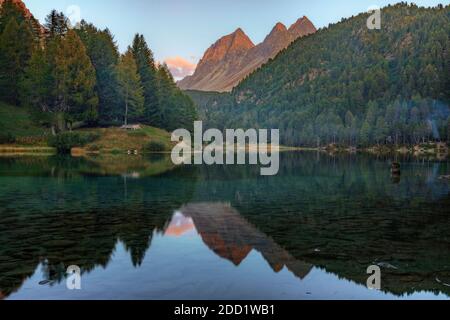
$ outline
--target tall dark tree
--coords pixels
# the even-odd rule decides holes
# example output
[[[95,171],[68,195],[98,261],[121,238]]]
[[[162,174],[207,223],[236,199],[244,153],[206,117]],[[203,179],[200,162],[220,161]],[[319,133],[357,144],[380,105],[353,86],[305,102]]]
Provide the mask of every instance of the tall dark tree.
[[[129,120],[133,121],[142,117],[144,105],[143,89],[134,56],[129,48],[126,53],[121,56],[117,71],[120,87],[120,98],[119,100],[123,106],[123,114],[124,124],[127,125]]]
[[[119,102],[120,98],[119,93],[120,90],[116,70],[119,58],[119,54],[118,49],[113,37],[108,29],[102,30],[97,29],[94,25],[82,21],[80,27],[77,31],[87,50],[87,53],[96,71],[96,77],[97,83],[96,90],[98,94],[99,102],[99,121],[105,124],[116,123],[120,121],[123,115],[122,108]]]
[[[158,100],[158,88],[157,71],[154,60],[152,51],[149,48],[145,40],[143,35],[136,34],[132,46],[132,52],[137,65],[144,91],[144,113],[143,120],[148,124],[158,127],[164,127],[163,113]]]
[[[69,30],[64,38],[58,41],[55,57],[55,66],[54,75],[56,88],[55,89],[55,112],[64,115],[65,119],[69,124],[76,121],[89,122],[93,122],[97,120],[98,114],[97,105],[98,107],[98,98],[95,91],[96,79],[95,70],[87,54],[86,49],[75,31]]]
[[[164,63],[159,66],[157,71],[158,87],[158,99],[162,113],[164,124],[164,129],[173,130],[180,128],[191,130],[194,122],[197,118],[196,106],[189,97],[181,92],[177,87],[171,74],[169,69],[165,63]]]
[[[45,24],[45,28],[47,29],[48,35],[48,39],[51,40],[63,36],[68,32],[69,28],[69,21],[67,17],[61,12],[59,12],[56,10],[52,10],[50,14],[46,17]]]
[[[31,108],[38,112],[49,112],[52,105],[54,93],[53,93],[55,81],[54,80],[54,74],[48,59],[49,57],[46,51],[42,48],[37,48],[33,53],[20,84],[20,89],[21,103],[26,106]]]
[[[31,56],[34,45],[33,35],[29,24],[23,20],[19,26],[15,18],[11,18],[9,21],[0,37],[0,99],[8,102],[12,104],[18,104],[19,100],[19,83],[24,71]]]
[[[95,90],[96,84],[96,74],[82,41],[74,30],[69,30],[63,34],[53,33],[54,38],[47,41],[45,48],[39,47],[34,51],[21,82],[21,99],[22,103],[36,110],[42,111],[52,115],[52,125],[55,131],[62,131],[77,125],[93,124],[98,118],[98,98]]]

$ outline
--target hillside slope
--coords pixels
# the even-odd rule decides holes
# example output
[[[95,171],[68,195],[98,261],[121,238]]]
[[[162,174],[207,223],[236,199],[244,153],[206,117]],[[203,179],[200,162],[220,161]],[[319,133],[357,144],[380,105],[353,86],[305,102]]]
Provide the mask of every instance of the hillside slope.
[[[10,136],[15,138],[45,136],[49,134],[49,130],[41,127],[36,124],[36,121],[33,116],[27,109],[13,106],[0,102],[0,136]]]
[[[260,127],[279,128],[283,145],[321,145],[329,143],[357,144],[394,143],[414,143],[430,139],[448,139],[450,53],[450,7],[421,8],[403,3],[382,8],[382,30],[370,30],[366,27],[367,13],[349,18],[296,41],[274,59],[252,74],[237,87],[227,99],[223,97],[200,99],[198,93],[191,95],[201,107],[203,115],[208,109],[207,121],[209,126],[226,127]]]

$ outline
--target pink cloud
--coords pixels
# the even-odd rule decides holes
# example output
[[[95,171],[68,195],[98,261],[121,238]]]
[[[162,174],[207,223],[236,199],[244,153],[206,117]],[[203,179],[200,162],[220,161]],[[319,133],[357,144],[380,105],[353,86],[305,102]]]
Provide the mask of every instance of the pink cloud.
[[[180,80],[187,76],[192,75],[194,72],[196,68],[196,64],[189,61],[179,56],[175,56],[177,57],[170,57],[165,59],[165,63],[166,63],[173,76],[176,80]]]
[[[172,219],[169,225],[164,234],[167,236],[176,237],[180,237],[188,233],[196,230],[192,218],[185,217],[184,215],[180,213],[176,213],[172,218]]]

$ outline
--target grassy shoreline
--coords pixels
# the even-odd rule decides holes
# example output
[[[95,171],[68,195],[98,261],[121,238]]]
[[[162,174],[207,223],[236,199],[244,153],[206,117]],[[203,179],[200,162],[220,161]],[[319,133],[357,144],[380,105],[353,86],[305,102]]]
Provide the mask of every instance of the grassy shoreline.
[[[18,145],[11,145],[7,144],[9,145],[0,145],[0,154],[28,154],[35,155],[48,154],[53,155],[51,154],[56,154],[56,149],[51,147],[34,146]]]
[[[278,152],[298,151],[305,152],[312,151],[316,152],[339,153],[370,153],[375,155],[386,154],[402,154],[425,155],[448,155],[448,147],[440,149],[431,145],[426,146],[420,145],[414,146],[397,146],[393,147],[379,146],[374,146],[366,148],[353,148],[335,147],[331,148],[325,147],[298,147],[280,146]],[[97,141],[89,144],[83,147],[74,147],[70,153],[74,156],[110,154],[171,154],[171,141],[162,142],[168,149],[161,151],[144,151],[144,144],[150,141],[147,139],[134,139],[134,143],[126,144],[123,140],[119,142],[112,140],[108,141],[108,136],[101,138],[100,147]],[[57,150],[53,147],[38,145],[0,144],[0,156],[13,155],[53,155],[57,154]],[[105,138],[108,143],[104,144]]]

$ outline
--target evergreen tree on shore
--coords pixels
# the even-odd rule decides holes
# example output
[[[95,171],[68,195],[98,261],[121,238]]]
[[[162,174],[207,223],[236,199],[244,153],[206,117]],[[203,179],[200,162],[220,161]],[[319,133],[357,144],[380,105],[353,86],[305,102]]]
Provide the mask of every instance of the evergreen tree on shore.
[[[69,21],[67,17],[61,12],[56,11],[58,10],[52,10],[51,12],[46,18],[45,26],[48,34],[47,39],[51,40],[50,41],[63,36],[68,32],[69,28]]]
[[[77,30],[71,29],[69,21],[63,13],[53,10],[45,20],[45,38],[42,33],[36,42],[33,26],[11,0],[6,0],[2,7],[0,19],[0,66],[0,99],[14,105],[23,105],[44,116],[39,118],[51,125],[55,133],[81,126],[114,125],[121,123],[125,113],[125,119],[166,129],[189,128],[197,116],[196,108],[191,99],[178,89],[166,65],[156,66],[152,53],[142,35],[136,35],[131,48],[121,57],[114,38],[108,29],[100,30],[93,25],[83,21]]]
[[[121,56],[119,64],[117,68],[117,73],[120,86],[120,101],[124,108],[123,112],[124,124],[127,125],[131,119],[133,121],[142,117],[144,105],[144,96],[140,78],[134,56],[129,48],[126,53]]]
[[[52,104],[51,100],[52,94],[52,89],[54,85],[54,80],[51,65],[48,60],[48,56],[45,50],[38,47],[33,53],[20,84],[20,99],[23,106],[34,107],[36,112],[48,112]]]
[[[30,29],[30,25],[25,21],[22,21],[19,26],[15,18],[11,18],[0,36],[0,99],[13,104],[19,104],[19,82],[31,56],[34,45],[33,35]]]
[[[100,123],[116,123],[120,122],[123,116],[122,107],[119,102],[120,98],[119,94],[120,88],[116,71],[116,68],[119,61],[119,54],[117,46],[112,35],[108,29],[100,30],[92,24],[82,21],[80,27],[76,30],[81,39],[86,47],[87,53],[96,71],[96,89],[99,100],[98,110]]]
[[[164,127],[169,130],[175,130],[179,128],[183,128],[188,130],[192,130],[194,121],[197,119],[196,107],[190,98],[180,91],[176,85],[174,80],[167,65],[164,63],[159,66],[157,71],[158,87],[158,100],[163,112]]]
[[[136,34],[132,44],[132,52],[137,65],[144,92],[144,109],[143,120],[150,125],[158,127],[163,127],[163,117],[158,100],[158,91],[157,72],[152,52],[149,48],[143,36],[143,35]]]
[[[75,31],[69,30],[64,38],[60,40],[56,50],[55,61],[55,82],[56,86],[55,107],[55,112],[64,112],[68,117],[68,121],[84,121],[93,122],[97,120],[98,114],[97,110],[98,102],[98,98],[95,91],[96,79],[95,70],[87,54],[85,47]]]

